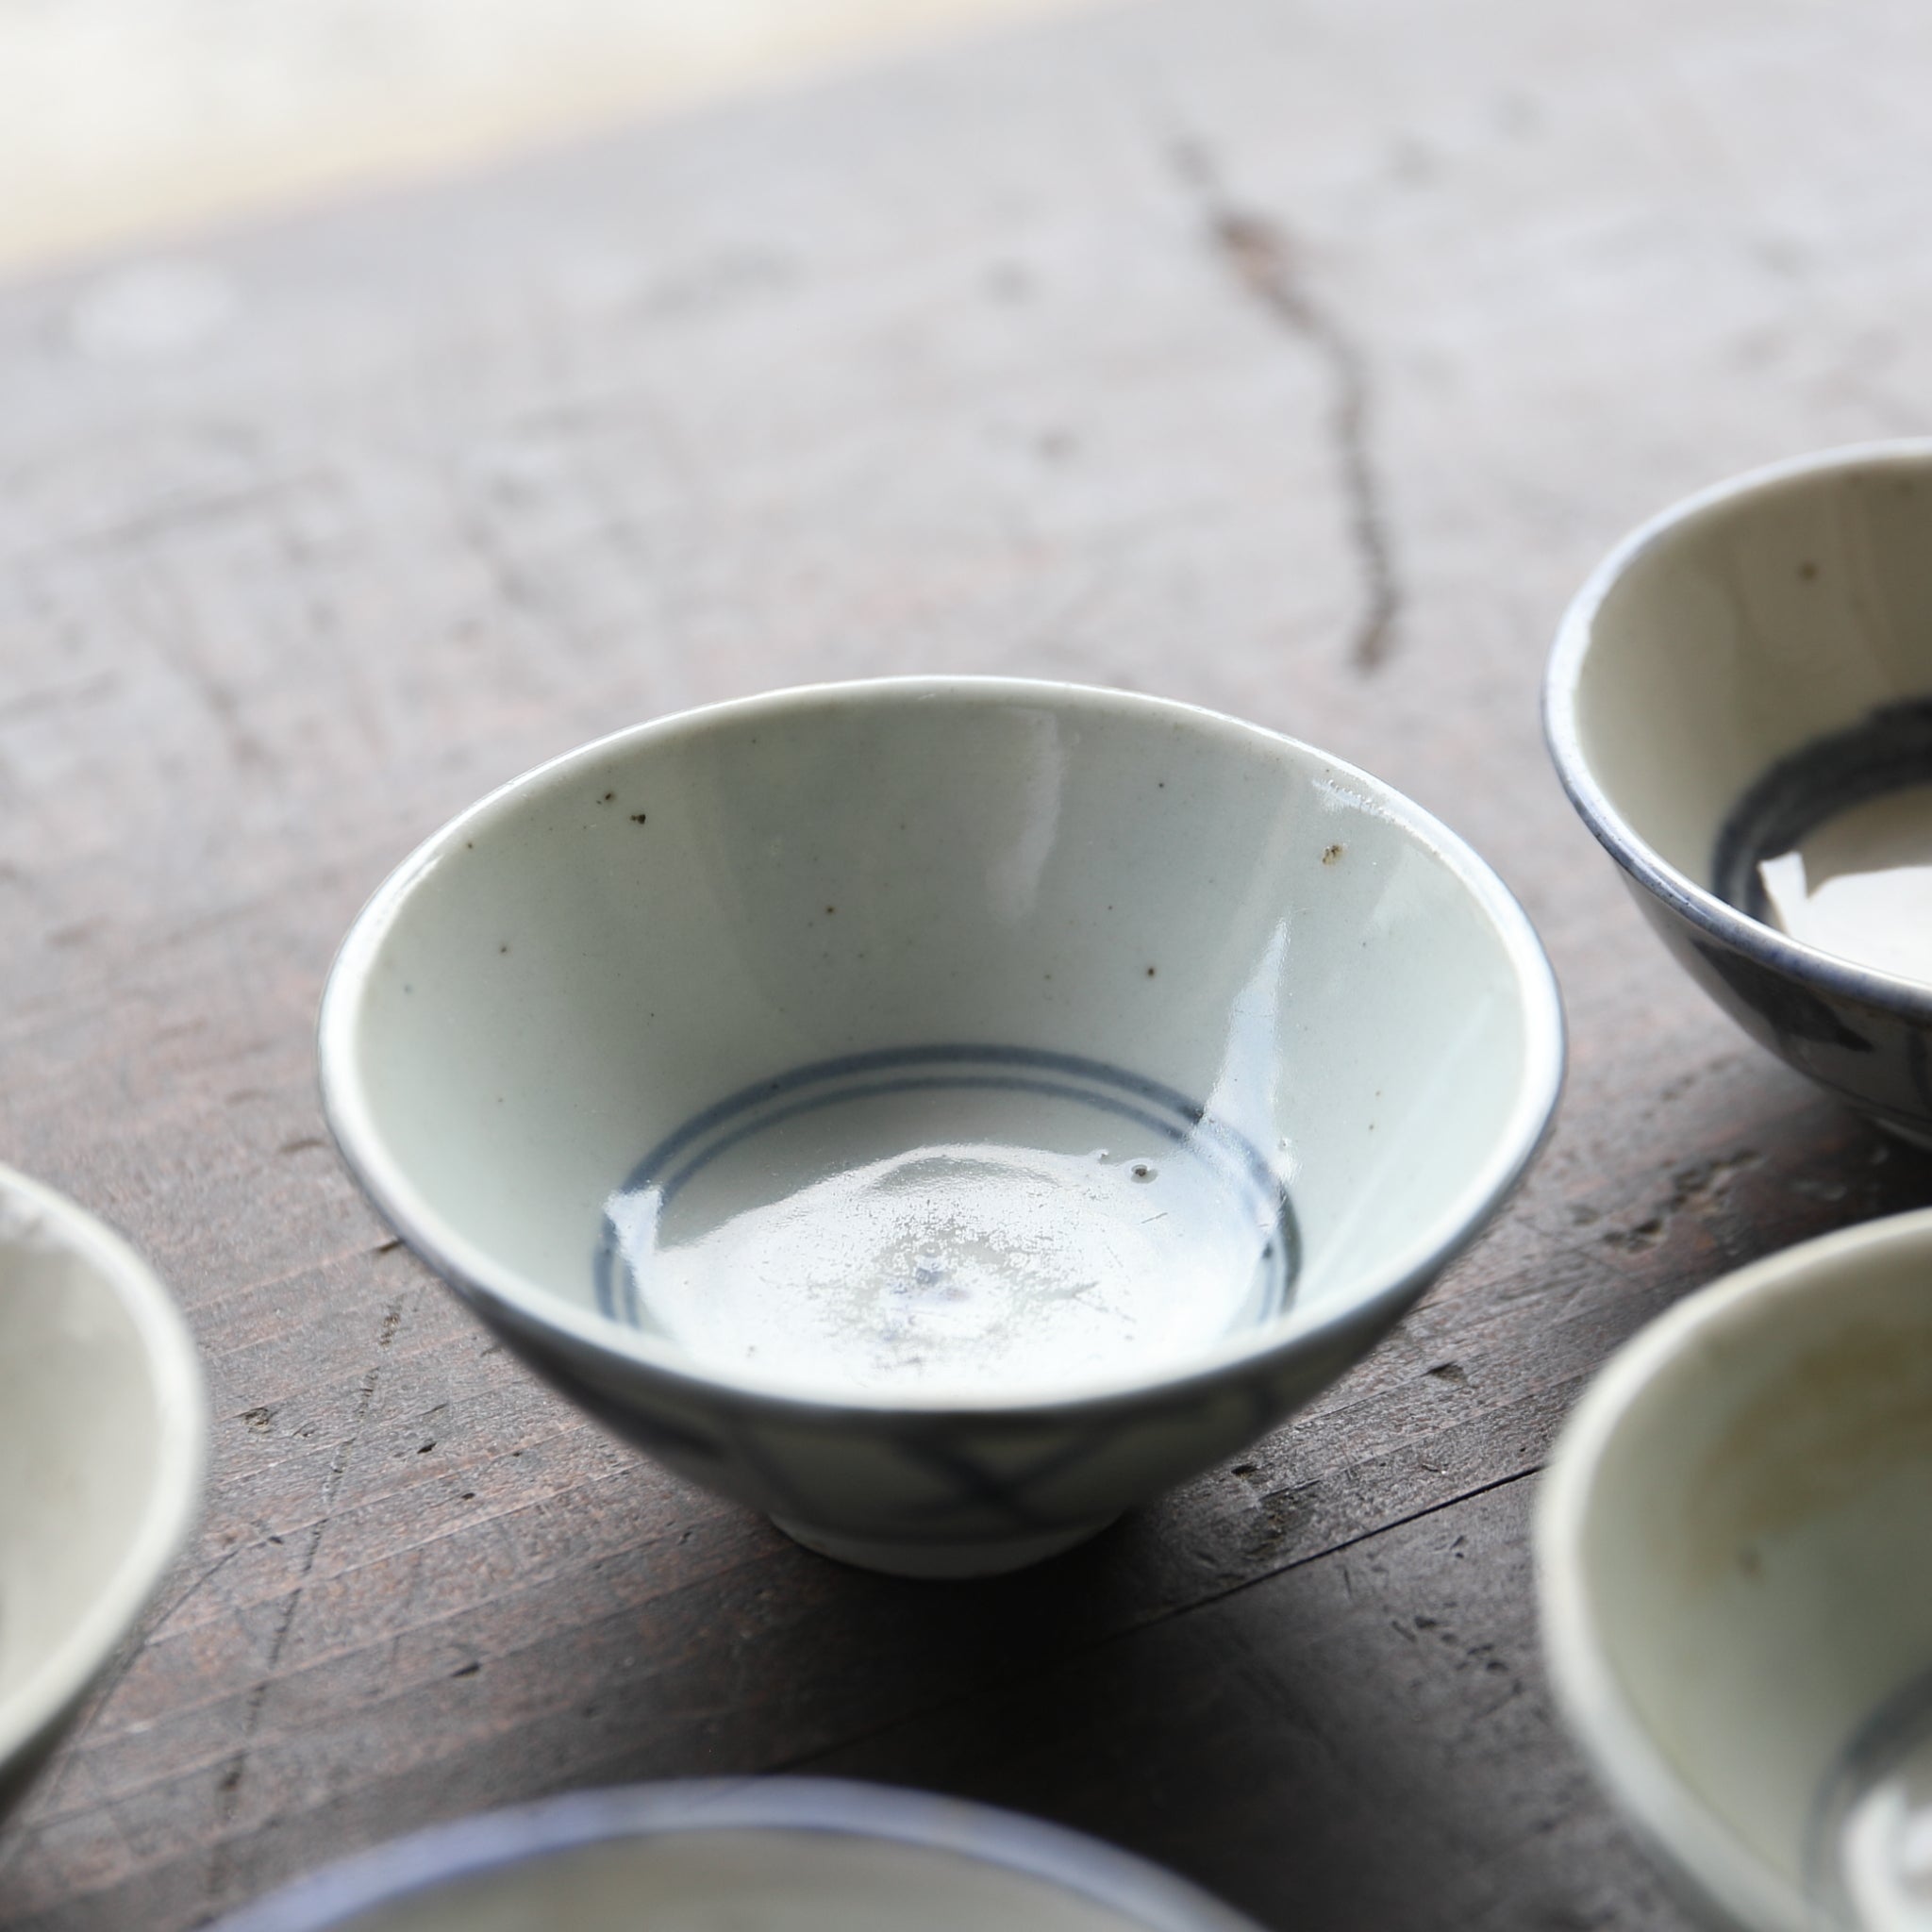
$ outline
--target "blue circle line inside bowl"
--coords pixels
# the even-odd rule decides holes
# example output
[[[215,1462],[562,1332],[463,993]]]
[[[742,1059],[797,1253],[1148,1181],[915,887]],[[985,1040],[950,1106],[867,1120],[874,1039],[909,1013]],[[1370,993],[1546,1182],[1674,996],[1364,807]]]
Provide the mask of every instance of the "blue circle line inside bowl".
[[[1262,1257],[1275,1264],[1263,1320],[1279,1314],[1288,1304],[1301,1261],[1298,1227],[1284,1183],[1252,1141],[1174,1089],[1109,1063],[1042,1049],[973,1043],[947,1043],[929,1046],[883,1049],[809,1063],[741,1089],[696,1114],[662,1140],[630,1173],[618,1195],[657,1189],[663,1206],[704,1167],[731,1147],[783,1122],[820,1108],[886,1093],[928,1091],[1012,1091],[1074,1101],[1114,1114],[1194,1153],[1243,1190],[1268,1240]],[[592,1266],[597,1307],[607,1317],[639,1328],[642,1319],[633,1270],[623,1258],[621,1233],[608,1210]],[[875,1073],[895,1073],[900,1077],[801,1095],[801,1090]],[[770,1103],[789,1095],[802,1096],[774,1110]],[[966,1067],[1020,1071],[966,1073]]]

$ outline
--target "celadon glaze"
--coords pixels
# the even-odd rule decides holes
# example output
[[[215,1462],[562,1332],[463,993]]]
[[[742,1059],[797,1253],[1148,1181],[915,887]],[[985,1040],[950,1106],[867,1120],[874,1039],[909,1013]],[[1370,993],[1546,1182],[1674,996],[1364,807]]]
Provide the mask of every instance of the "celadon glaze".
[[[1563,1430],[1539,1501],[1536,1547],[1550,1675],[1561,1708],[1611,1795],[1694,1900],[1742,1932],[1814,1932],[1848,1921],[1842,1903],[1852,1877],[1871,1899],[1890,1900],[1857,1923],[1868,1926],[1924,1924],[1906,1907],[1909,1887],[1929,1877],[1923,1853],[1895,1826],[1913,1802],[1913,1766],[1932,1770],[1932,1210],[1867,1224],[1786,1251],[1699,1291],[1645,1329],[1605,1368]],[[1917,1778],[1917,1838],[1932,1832],[1932,1789]]]
[[[1874,950],[1857,941],[1871,921],[1869,896],[1856,920],[1802,912],[1787,930],[1727,901],[1716,877],[1733,814],[1782,766],[1802,770],[1807,747],[1869,730],[1932,695],[1932,441],[1863,446],[1803,458],[1722,484],[1665,512],[1625,540],[1592,575],[1564,616],[1545,682],[1545,724],[1553,759],[1578,812],[1623,870],[1640,907],[1678,961],[1747,1032],[1790,1063],[1903,1138],[1932,1145],[1932,976],[1899,969],[1932,955],[1932,933]],[[1899,891],[1894,924],[1927,917],[1918,899]],[[1867,831],[1882,841],[1898,830],[1881,812]]]
[[[1361,1355],[1497,1207],[1540,1143],[1560,1082],[1561,1023],[1550,970],[1522,912],[1474,854],[1388,787],[1305,745],[1207,712],[1125,694],[991,680],[907,680],[783,692],[634,728],[520,778],[438,833],[380,889],[345,941],[325,998],[320,1041],[325,1108],[346,1159],[401,1233],[547,1376],[682,1473],[766,1510],[813,1548],[908,1574],[976,1574],[1047,1556],[1255,1438]]]
[[[136,1620],[188,1534],[199,1507],[206,1430],[205,1404],[192,1343],[167,1293],[139,1256],[91,1215],[25,1176],[0,1167],[0,1466],[8,1474],[0,1489],[0,1814],[16,1800]]]

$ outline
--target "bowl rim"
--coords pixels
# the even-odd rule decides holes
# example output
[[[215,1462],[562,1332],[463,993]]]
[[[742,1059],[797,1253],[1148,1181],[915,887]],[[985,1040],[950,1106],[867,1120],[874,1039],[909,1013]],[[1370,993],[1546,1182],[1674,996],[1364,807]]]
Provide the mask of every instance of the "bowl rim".
[[[206,1471],[208,1407],[198,1356],[189,1324],[151,1266],[126,1241],[72,1200],[10,1167],[0,1165],[0,1211],[17,1203],[59,1246],[82,1258],[108,1283],[136,1331],[154,1385],[158,1427],[148,1464],[151,1474],[147,1502],[105,1584],[57,1643],[11,1691],[0,1695],[0,1764],[8,1763],[49,1734],[85,1692],[136,1626],[199,1516]]]
[[[368,1910],[437,1888],[551,1856],[623,1840],[758,1830],[801,1832],[861,1839],[961,1857],[1044,1882],[1120,1916],[1147,1932],[1259,1932],[1253,1922],[1166,1869],[1083,1833],[977,1802],[938,1793],[841,1779],[777,1776],[663,1781],[582,1790],[447,1822],[349,1857],[298,1880],[221,1922],[213,1932],[325,1932]]]
[[[1062,1416],[1140,1407],[1152,1397],[1183,1401],[1229,1375],[1392,1323],[1448,1263],[1476,1238],[1521,1181],[1552,1130],[1564,1073],[1565,1031],[1557,981],[1531,921],[1491,866],[1457,835],[1391,786],[1305,741],[1200,707],[1143,694],[1043,680],[969,676],[912,676],[800,686],[690,709],[621,729],[548,760],[494,789],[426,838],[376,889],[347,930],[325,986],[318,1021],[318,1065],[323,1110],[342,1159],[375,1205],[413,1250],[482,1315],[528,1339],[568,1342],[582,1357],[612,1358],[699,1396],[724,1393],[769,1415],[816,1424],[854,1416]],[[1051,1393],[1010,1397],[976,1390],[824,1391],[777,1374],[714,1368],[590,1307],[579,1307],[492,1260],[428,1208],[387,1156],[355,1063],[359,997],[387,930],[411,891],[467,829],[512,800],[639,744],[723,724],[832,706],[924,701],[948,697],[1072,707],[1089,712],[1154,715],[1322,767],[1326,776],[1357,791],[1452,875],[1489,919],[1514,976],[1514,995],[1524,1032],[1524,1064],[1506,1128],[1460,1191],[1458,1205],[1396,1257],[1369,1291],[1316,1320],[1297,1321],[1294,1310],[1162,1369],[1095,1378]]]
[[[1810,945],[1746,915],[1670,864],[1639,835],[1598,783],[1583,747],[1576,693],[1594,639],[1596,619],[1607,596],[1640,558],[1694,521],[1717,516],[1751,496],[1810,477],[1892,467],[1932,468],[1932,437],[1861,441],[1761,465],[1698,490],[1665,508],[1625,534],[1598,563],[1567,606],[1547,660],[1542,688],[1543,730],[1549,755],[1574,809],[1613,859],[1643,889],[1689,924],[1783,974],[1918,1024],[1932,1024],[1932,985],[1893,974]]]
[[[1802,1893],[1750,1848],[1689,1783],[1643,1723],[1610,1656],[1604,1622],[1589,1585],[1584,1541],[1605,1461],[1639,1402],[1660,1375],[1724,1335],[1744,1336],[1775,1323],[1779,1305],[1824,1292],[1890,1252],[1932,1249],[1932,1207],[1861,1223],[1791,1246],[1723,1275],[1648,1323],[1608,1357],[1561,1427],[1540,1484],[1532,1532],[1542,1644],[1555,1701],[1594,1772],[1648,1848],[1692,1893],[1747,1932],[1813,1932],[1815,1922]]]

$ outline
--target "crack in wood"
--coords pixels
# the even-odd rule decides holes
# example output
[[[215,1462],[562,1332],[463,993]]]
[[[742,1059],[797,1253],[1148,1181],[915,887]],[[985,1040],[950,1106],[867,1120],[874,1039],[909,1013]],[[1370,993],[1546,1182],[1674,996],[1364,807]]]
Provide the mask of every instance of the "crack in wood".
[[[1174,170],[1200,206],[1214,250],[1242,288],[1292,336],[1311,349],[1324,365],[1331,391],[1329,425],[1364,602],[1351,640],[1350,661],[1362,675],[1373,675],[1395,654],[1403,597],[1389,519],[1370,444],[1371,386],[1367,357],[1336,312],[1319,298],[1304,270],[1291,234],[1281,223],[1241,205],[1227,192],[1212,154],[1197,140],[1182,139],[1171,148]]]

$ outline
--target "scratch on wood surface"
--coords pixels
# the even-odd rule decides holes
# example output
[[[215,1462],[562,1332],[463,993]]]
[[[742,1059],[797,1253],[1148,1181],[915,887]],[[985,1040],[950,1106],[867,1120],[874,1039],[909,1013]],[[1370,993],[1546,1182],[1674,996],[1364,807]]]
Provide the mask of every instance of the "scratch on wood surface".
[[[250,1690],[243,1714],[242,1745],[227,1760],[217,1786],[218,1836],[211,1848],[207,1883],[209,1899],[219,1901],[234,1879],[234,1823],[240,1807],[240,1796],[267,1695],[272,1686],[350,1462],[374,1403],[382,1370],[381,1361],[372,1366],[360,1385],[349,1429],[339,1445],[324,1481],[319,1515],[310,1528],[294,1582],[275,1624],[263,1671]],[[385,1307],[377,1347],[387,1348],[403,1318],[403,1303],[397,1299]]]
[[[240,1543],[228,1546],[211,1564],[206,1565],[165,1608],[147,1622],[140,1641],[124,1648],[103,1682],[94,1689],[89,1699],[89,1712],[75,1728],[83,1731],[91,1728],[97,1714],[104,1712],[130,1670],[175,1617],[222,1571],[247,1546]],[[0,1834],[0,1873],[4,1873],[12,1857],[27,1842],[27,1833]],[[129,1852],[139,1859],[139,1850],[128,1839],[115,1807],[109,1806],[101,1808]]]
[[[1219,1589],[1122,1624],[1086,1647],[1082,1657],[1092,1657],[1156,1626],[1198,1612],[1211,1604],[1224,1604],[1291,1573],[1374,1542],[1422,1521],[1539,1475],[1544,1464],[1538,1461],[1352,1534],[1325,1542],[1322,1547]],[[937,1726],[941,1714],[969,1701],[963,1697],[948,1697],[916,1711],[902,1711],[884,1723],[843,1738],[831,1747],[815,1746],[763,1766],[767,1774],[801,1772],[831,1754],[848,1754],[854,1747],[913,1722]],[[1400,1633],[1413,1642],[1415,1632],[1397,1624]],[[1350,1597],[1346,1565],[1338,1566]]]
[[[1226,191],[1210,152],[1197,141],[1182,139],[1172,147],[1174,169],[1200,204],[1213,247],[1244,289],[1290,332],[1315,351],[1326,367],[1332,393],[1330,426],[1364,598],[1351,644],[1351,660],[1361,674],[1374,674],[1394,654],[1403,597],[1388,517],[1370,447],[1371,393],[1367,358],[1336,313],[1320,300],[1307,280],[1290,233],[1279,222],[1240,205]]]
[[[1321,1548],[1298,1554],[1274,1569],[1239,1582],[1221,1595],[1234,1595],[1278,1575],[1339,1555],[1483,1495],[1539,1474],[1543,1465],[1539,1461],[1431,1501],[1407,1512],[1324,1542]],[[1264,1492],[1258,1498],[1264,1516],[1276,1527],[1285,1531],[1295,1490]]]
[[[486,512],[458,498],[452,524],[465,549],[477,561],[492,592],[506,605],[528,617],[541,618],[545,615],[544,599],[535,585],[528,580],[492,527]]]
[[[151,1643],[183,1608],[230,1562],[247,1546],[239,1542],[229,1546],[209,1565],[204,1568],[163,1611],[150,1622],[144,1641]]]
[[[148,596],[151,619],[143,627],[161,658],[196,696],[218,731],[235,767],[259,767],[270,763],[266,750],[246,723],[242,705],[233,690],[205,663],[196,645],[197,627],[186,592],[167,569],[155,561],[142,565],[140,574]]]
[[[0,552],[0,559],[9,568],[65,557],[143,553],[183,534],[206,527],[219,528],[238,520],[257,517],[283,498],[306,495],[331,478],[320,469],[275,474],[269,471],[239,486],[161,498],[118,518],[75,528],[51,541],[33,542]],[[27,499],[38,478],[35,465],[25,465],[0,479],[0,491],[17,500]]]
[[[42,711],[78,708],[110,693],[120,682],[120,671],[110,668],[83,678],[74,679],[62,684],[33,689],[0,698],[0,723],[8,723]]]
[[[403,1248],[400,1239],[392,1238],[373,1245],[363,1241],[354,1246],[303,1260],[297,1265],[277,1274],[243,1281],[227,1291],[196,1303],[197,1311],[208,1318],[236,1303],[244,1302],[262,1291],[354,1260],[384,1257]],[[229,1353],[251,1345],[245,1339],[225,1346],[215,1341],[205,1341],[202,1345],[206,1358],[218,1361]]]

